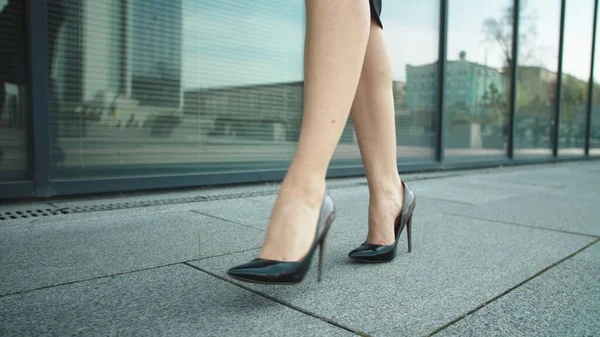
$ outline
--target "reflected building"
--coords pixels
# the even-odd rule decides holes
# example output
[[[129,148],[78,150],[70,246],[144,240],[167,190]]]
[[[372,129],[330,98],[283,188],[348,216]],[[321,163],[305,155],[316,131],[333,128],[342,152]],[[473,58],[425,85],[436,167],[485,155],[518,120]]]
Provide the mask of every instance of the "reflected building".
[[[131,40],[131,78],[130,83],[131,97],[143,105],[171,107],[180,107],[182,102],[182,85],[181,81],[182,51],[182,0],[129,0],[128,19],[131,32],[130,36]]]
[[[157,114],[181,111],[183,98],[182,91],[181,59],[182,39],[182,0],[165,1],[155,0],[114,0],[92,1],[65,0],[62,6],[49,6],[49,25],[53,24],[53,16],[66,17],[58,34],[55,52],[55,62],[51,66],[60,108],[55,114],[68,121],[70,114],[81,119],[81,112],[91,105],[96,112],[82,119],[107,119],[105,124],[119,125],[122,119],[128,119],[132,116],[120,116],[119,105],[139,111],[135,119],[141,122]]]
[[[485,113],[484,106],[492,104],[493,99],[498,99],[506,93],[507,74],[496,68],[474,62],[468,61],[465,52],[460,52],[460,60],[448,60],[446,68],[446,103],[450,113],[451,109],[456,115],[478,116]],[[436,101],[436,95],[439,79],[437,74],[438,62],[419,66],[406,65],[407,83],[406,88],[407,107],[415,109],[435,109]]]
[[[518,82],[523,98],[521,101],[522,103],[539,105],[544,106],[550,106],[555,104],[554,100],[556,93],[555,87],[557,79],[557,73],[542,67],[530,66],[518,66]]]
[[[296,141],[299,134],[302,105],[303,82],[289,82],[270,84],[186,90],[184,94],[184,115],[186,120],[196,119],[203,138],[210,137],[231,140],[288,141]]]
[[[406,93],[406,82],[400,81],[394,81],[392,85],[393,92],[394,98],[394,103],[396,114],[406,114],[406,103],[407,98]]]

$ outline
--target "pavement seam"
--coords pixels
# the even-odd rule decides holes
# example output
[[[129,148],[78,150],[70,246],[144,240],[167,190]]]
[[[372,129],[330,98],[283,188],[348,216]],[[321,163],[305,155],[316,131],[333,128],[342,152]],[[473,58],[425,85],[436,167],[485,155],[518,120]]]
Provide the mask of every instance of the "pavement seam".
[[[451,200],[453,199],[447,199],[443,198],[426,196],[422,196],[422,198],[425,198],[434,200],[447,202],[454,203],[466,206],[477,206],[481,204],[479,204],[461,201]]]
[[[206,270],[185,261],[184,264],[199,271],[207,274],[235,286],[250,292],[256,295],[294,310],[322,321],[326,323],[360,336],[369,337],[370,335],[360,331],[356,331],[351,328],[332,320],[328,318],[306,310],[292,304],[284,301],[272,296],[267,295],[251,288],[237,283],[233,282],[225,277],[221,276],[217,274]]]
[[[573,253],[550,265],[542,269],[532,276],[513,286],[496,296],[488,300],[466,313],[447,323],[430,333],[424,336],[432,336],[437,334],[457,323],[474,314],[485,307],[489,305],[522,286],[531,281],[542,275],[549,270],[555,267],[572,258],[586,249],[590,247],[599,242],[600,242],[600,238],[597,239],[587,244],[578,250]]]
[[[576,235],[588,237],[598,239],[600,236],[591,234],[580,233],[557,229],[543,227],[523,224],[512,222],[499,220],[491,219],[480,217],[447,212],[441,212],[441,214],[466,218],[470,219],[481,220],[511,225],[535,229],[550,231],[565,234]]]
[[[217,216],[207,213],[202,212],[197,210],[188,210],[191,212],[199,214],[205,216],[217,219],[223,221],[250,228],[263,232],[266,230],[259,228],[249,225],[235,221],[227,219]]]
[[[178,265],[181,264],[186,264],[191,262],[200,261],[208,259],[221,257],[229,255],[242,253],[252,251],[258,250],[260,247],[251,248],[237,251],[226,253],[189,260],[170,263],[157,266],[148,267],[144,268],[121,272],[89,278],[76,280],[44,286],[32,289],[28,289],[10,293],[0,294],[0,300],[4,298],[28,293],[40,290],[43,290],[62,286],[76,284],[105,278],[109,278],[119,276],[145,271],[151,270]]]

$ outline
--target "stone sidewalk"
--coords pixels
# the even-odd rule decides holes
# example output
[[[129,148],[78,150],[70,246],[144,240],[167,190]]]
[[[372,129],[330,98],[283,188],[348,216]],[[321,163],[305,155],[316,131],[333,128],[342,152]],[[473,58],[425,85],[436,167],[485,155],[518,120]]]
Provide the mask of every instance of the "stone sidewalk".
[[[418,197],[413,229],[413,253],[406,253],[406,237],[401,237],[401,252],[392,264],[354,264],[346,256],[366,235],[368,193],[364,178],[329,180],[329,188],[339,210],[326,247],[324,281],[316,283],[316,262],[304,282],[296,286],[271,286],[244,284],[231,280],[224,274],[228,267],[253,258],[258,252],[277,186],[266,184],[216,188],[57,199],[41,202],[0,204],[0,336],[424,336],[600,336],[600,160],[545,165],[404,175]]]

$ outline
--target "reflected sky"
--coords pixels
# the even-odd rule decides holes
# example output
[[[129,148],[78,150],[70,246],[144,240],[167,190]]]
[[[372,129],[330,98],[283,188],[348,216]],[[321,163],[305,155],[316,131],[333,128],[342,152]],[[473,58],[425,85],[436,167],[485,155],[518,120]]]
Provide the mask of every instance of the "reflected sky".
[[[304,1],[298,0],[281,1],[275,6],[272,1],[260,0],[225,0],[217,1],[195,0],[183,0],[183,51],[184,87],[206,87],[296,81],[302,80],[302,61],[304,30]]]
[[[304,29],[304,0],[290,0],[275,2],[268,0],[183,0],[183,77],[184,87],[204,87],[296,81],[302,80],[302,64]],[[382,18],[385,27],[384,32],[393,61],[394,79],[401,81],[406,80],[405,64],[419,65],[437,61],[439,9],[439,0],[406,0],[400,1],[384,0]],[[486,18],[499,18],[512,1],[504,0],[477,1],[471,0],[451,0],[449,7],[449,34],[448,55],[450,60],[457,59],[461,50],[466,51],[468,60],[496,67],[502,66],[502,53],[497,43],[487,43],[482,30],[483,22]],[[525,20],[535,31],[535,38],[527,48],[535,51],[535,56],[520,64],[536,65],[556,70],[560,0],[522,0],[523,12],[531,20]],[[564,71],[583,79],[588,77],[593,17],[593,0],[568,1],[565,32],[565,58]],[[0,9],[7,4],[8,0],[0,0]]]
[[[205,87],[295,81],[302,81],[302,56],[304,33],[304,0],[291,0],[274,3],[266,0],[223,0],[219,1],[195,0],[184,0],[184,35],[183,39],[184,87]],[[439,10],[438,0],[414,0],[384,1],[382,17],[385,29],[384,33],[393,59],[394,79],[404,82],[406,64],[418,65],[436,62],[437,56]],[[452,39],[448,46],[449,60],[457,59],[460,51],[466,51],[468,60],[496,67],[502,66],[502,51],[498,44],[486,42],[486,37],[483,31],[483,21],[488,18],[500,18],[513,1],[503,0],[480,1],[466,0],[451,0],[449,8],[449,35]],[[533,27],[536,36],[528,47],[537,53],[525,63],[556,70],[559,21],[560,0],[524,0],[522,3],[528,24]],[[570,2],[568,7],[565,52],[566,58],[565,71],[585,79],[589,69],[590,32],[593,17],[588,2],[593,4],[593,0],[581,0]]]
[[[278,2],[274,6],[272,1],[262,0],[224,0],[217,3],[213,1],[184,0],[184,22],[183,51],[184,87],[204,87],[296,81],[302,81],[302,63],[305,22],[304,0],[293,0]],[[385,28],[384,32],[393,60],[395,79],[405,81],[405,64],[423,64],[435,62],[437,58],[438,29],[439,13],[437,0],[412,0],[399,2],[385,1],[382,16]]]
[[[527,0],[522,2],[521,21],[520,33],[521,41],[519,49],[519,66],[539,66],[556,72],[558,67],[558,59],[560,26],[561,0]]]
[[[567,1],[567,9],[565,19],[565,31],[563,63],[563,72],[573,75],[580,79],[588,81],[590,70],[591,50],[592,44],[594,0],[578,0],[576,1]]]

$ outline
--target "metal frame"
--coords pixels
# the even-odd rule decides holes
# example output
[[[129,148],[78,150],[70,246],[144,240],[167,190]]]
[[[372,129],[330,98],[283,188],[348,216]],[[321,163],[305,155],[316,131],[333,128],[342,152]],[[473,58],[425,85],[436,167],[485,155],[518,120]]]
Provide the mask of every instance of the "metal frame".
[[[36,163],[39,163],[39,158],[35,158],[36,150],[36,144],[32,144],[30,140],[34,138],[36,134],[34,124],[37,121],[32,111],[36,111],[37,106],[33,106],[31,98],[36,88],[31,86],[35,83],[33,79],[33,68],[32,66],[36,50],[34,45],[38,37],[36,33],[39,25],[40,15],[46,16],[44,7],[45,1],[28,0],[24,3],[23,8],[24,12],[25,32],[27,43],[25,52],[26,64],[28,64],[28,72],[26,75],[26,81],[28,89],[30,89],[26,106],[28,119],[28,128],[26,133],[28,138],[27,151],[34,156],[27,159],[28,175],[27,180],[9,181],[4,181],[0,182],[0,199],[35,197],[35,187],[33,180],[36,176]],[[42,83],[47,77],[42,73]],[[36,2],[35,6],[32,2]]]
[[[30,101],[32,120],[33,142],[33,165],[32,165],[36,197],[45,197],[50,196],[48,189],[50,172],[51,148],[50,121],[48,105],[48,74],[47,35],[48,11],[47,0],[27,0],[27,14],[28,56],[30,63],[29,75],[30,83]]]
[[[446,76],[447,54],[448,22],[448,4],[449,0],[440,0],[439,19],[439,31],[438,64],[438,91],[437,96],[438,102],[437,106],[438,110],[437,131],[437,149],[436,158],[440,165],[443,165],[445,158],[445,152],[446,122],[444,117],[445,115],[446,93]]]
[[[554,127],[553,131],[554,135],[553,154],[555,160],[558,160],[560,130],[560,115],[561,111],[562,91],[562,80],[564,41],[565,20],[566,12],[566,0],[562,0],[561,3],[560,31],[559,40],[559,47],[558,68],[557,77],[555,110]]]
[[[516,122],[517,98],[518,92],[517,88],[518,84],[518,61],[519,45],[520,1],[518,0],[514,0],[513,9],[512,46],[511,83],[510,92],[509,115],[508,120],[509,126],[507,152],[507,156],[509,160],[513,160],[515,155],[515,134]]]
[[[591,117],[593,106],[593,96],[594,80],[595,60],[596,38],[596,33],[598,14],[598,0],[595,0],[594,9],[593,31],[592,38],[592,46],[590,72],[588,88],[588,95],[586,117],[585,145],[585,151],[584,149],[585,156],[590,156],[590,148],[591,126],[592,121]]]
[[[34,197],[34,183],[30,181],[16,181],[14,182],[4,182],[0,183],[0,199],[6,199],[29,198]]]
[[[96,179],[92,178],[63,180],[50,180],[51,146],[51,120],[48,105],[47,26],[48,16],[48,0],[26,0],[26,7],[29,69],[30,103],[31,118],[32,160],[30,174],[34,181],[0,182],[0,199],[31,197],[41,197],[140,190],[191,187],[210,185],[249,183],[281,180],[286,172],[282,169],[273,169],[226,172],[115,177]],[[439,36],[437,92],[437,139],[434,160],[399,164],[398,169],[403,172],[414,172],[444,170],[453,170],[548,163],[563,161],[583,160],[589,157],[594,62],[596,43],[595,44],[599,0],[595,0],[594,26],[587,114],[586,142],[585,157],[558,157],[562,87],[563,57],[566,8],[566,0],[561,0],[559,54],[554,117],[555,124],[553,131],[552,156],[539,158],[515,158],[515,137],[517,100],[520,0],[514,0],[511,83],[509,109],[509,129],[506,159],[488,158],[475,158],[471,161],[448,162],[445,153],[445,149],[447,133],[445,117],[449,7],[449,0],[439,0]],[[356,163],[333,163],[328,172],[328,177],[339,177],[360,176],[365,174],[363,167],[357,159]]]

